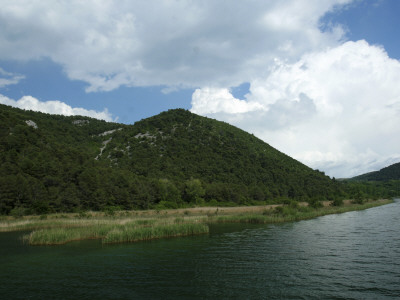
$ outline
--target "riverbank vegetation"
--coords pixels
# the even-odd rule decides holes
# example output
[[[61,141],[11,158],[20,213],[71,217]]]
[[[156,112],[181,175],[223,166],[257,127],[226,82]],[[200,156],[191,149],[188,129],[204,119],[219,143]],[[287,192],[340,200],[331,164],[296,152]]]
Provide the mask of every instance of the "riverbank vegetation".
[[[170,220],[164,221],[155,220],[149,225],[144,225],[134,221],[121,224],[117,221],[106,224],[99,224],[86,226],[53,228],[36,230],[23,237],[23,240],[31,245],[51,245],[62,244],[73,241],[88,239],[101,239],[104,244],[117,243],[134,242],[139,241],[173,237],[194,235],[208,233],[208,226],[202,223],[189,222],[175,223],[171,223]]]
[[[88,212],[77,214],[57,214],[37,216],[27,216],[18,218],[4,217],[0,220],[0,231],[32,231],[24,235],[23,241],[31,245],[54,245],[86,239],[101,239],[102,243],[121,243],[190,235],[205,234],[209,232],[208,224],[219,223],[233,223],[237,222],[244,223],[270,224],[305,220],[325,215],[365,209],[390,203],[390,200],[374,200],[360,204],[353,201],[346,201],[340,206],[335,206],[330,202],[323,202],[318,206],[314,207],[305,203],[289,202],[283,205],[275,205],[251,207],[210,207],[175,210],[123,211],[118,211],[111,215],[97,212]]]

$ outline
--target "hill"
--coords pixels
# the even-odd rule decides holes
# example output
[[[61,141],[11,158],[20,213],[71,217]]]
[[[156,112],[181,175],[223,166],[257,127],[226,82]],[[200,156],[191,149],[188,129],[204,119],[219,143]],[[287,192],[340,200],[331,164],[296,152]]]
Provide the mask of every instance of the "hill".
[[[360,175],[352,178],[351,180],[362,181],[385,181],[396,180],[400,180],[400,162],[391,165],[380,170]]]
[[[130,209],[157,207],[183,207],[187,205],[217,204],[226,205],[271,203],[288,199],[312,201],[331,199],[344,196],[342,185],[321,172],[313,170],[270,146],[254,136],[226,123],[199,116],[182,109],[170,110],[131,125],[111,123],[86,117],[69,117],[22,110],[0,105],[0,214],[7,214],[19,211],[42,213],[57,211],[75,211],[83,209],[99,210],[112,206]]]

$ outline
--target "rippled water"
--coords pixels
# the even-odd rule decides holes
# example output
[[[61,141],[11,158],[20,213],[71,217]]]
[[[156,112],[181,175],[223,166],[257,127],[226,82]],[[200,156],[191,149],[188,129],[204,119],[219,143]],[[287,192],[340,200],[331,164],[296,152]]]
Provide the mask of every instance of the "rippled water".
[[[400,201],[364,211],[326,216],[311,220],[279,225],[212,225],[210,235],[169,239],[131,244],[101,246],[100,241],[85,241],[50,247],[32,247],[22,245],[18,237],[21,233],[0,233],[0,298],[6,299],[209,299],[400,299]]]

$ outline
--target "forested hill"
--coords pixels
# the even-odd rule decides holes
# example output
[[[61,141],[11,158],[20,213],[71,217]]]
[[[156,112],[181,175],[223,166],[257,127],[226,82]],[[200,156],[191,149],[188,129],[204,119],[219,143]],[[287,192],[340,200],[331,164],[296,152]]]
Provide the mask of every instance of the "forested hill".
[[[319,172],[313,170],[273,148],[256,137],[228,124],[196,115],[182,109],[170,110],[131,125],[111,123],[86,117],[68,117],[21,110],[0,104],[0,214],[6,214],[18,210],[25,210],[35,214],[56,211],[75,211],[83,209],[99,210],[109,206],[116,206],[126,209],[161,207],[179,207],[196,204],[249,204],[278,202],[288,198],[299,200],[331,199],[344,196],[340,184]]]
[[[352,178],[351,180],[362,181],[385,181],[396,180],[400,180],[400,162],[399,162],[384,168],[378,171],[376,171],[360,175]]]

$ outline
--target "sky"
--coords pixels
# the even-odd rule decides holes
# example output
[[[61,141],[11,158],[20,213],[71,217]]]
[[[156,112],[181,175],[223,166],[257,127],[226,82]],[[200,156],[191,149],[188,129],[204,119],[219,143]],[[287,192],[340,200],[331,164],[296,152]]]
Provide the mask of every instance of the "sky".
[[[311,167],[337,178],[350,177],[379,169],[400,161],[400,42],[398,30],[400,26],[400,0],[252,0],[242,1],[208,0],[197,1],[185,0],[91,0],[87,1],[69,0],[0,0],[0,103],[22,108],[56,114],[81,115],[128,124],[173,108],[185,108],[197,114],[227,122],[257,136],[272,146]]]

